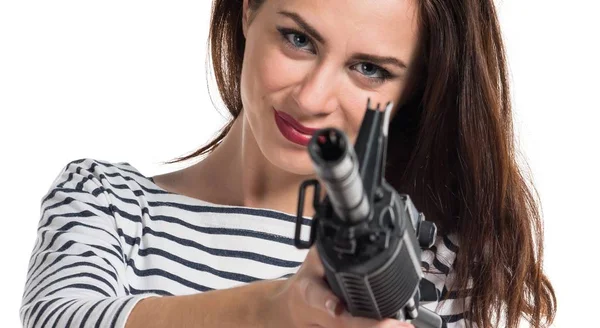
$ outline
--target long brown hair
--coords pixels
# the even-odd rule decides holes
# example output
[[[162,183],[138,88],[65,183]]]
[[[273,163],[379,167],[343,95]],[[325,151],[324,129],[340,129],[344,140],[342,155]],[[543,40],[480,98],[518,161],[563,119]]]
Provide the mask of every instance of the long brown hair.
[[[517,327],[522,316],[535,327],[545,327],[552,323],[556,310],[556,299],[552,285],[543,272],[543,228],[538,196],[526,170],[518,165],[513,133],[512,113],[505,52],[495,6],[493,0],[417,0],[420,26],[421,61],[410,94],[391,122],[386,179],[400,192],[409,194],[416,207],[437,224],[441,234],[455,233],[460,247],[453,265],[455,276],[453,289],[458,291],[458,297],[471,297],[465,304],[465,318],[480,327],[498,326],[501,319],[506,327]],[[240,94],[240,80],[245,40],[242,31],[242,0],[214,0],[209,38],[212,64],[219,92],[232,118],[216,138],[191,154],[170,161],[179,162],[209,153],[221,142],[242,110]],[[251,9],[258,9],[264,0],[250,0]]]

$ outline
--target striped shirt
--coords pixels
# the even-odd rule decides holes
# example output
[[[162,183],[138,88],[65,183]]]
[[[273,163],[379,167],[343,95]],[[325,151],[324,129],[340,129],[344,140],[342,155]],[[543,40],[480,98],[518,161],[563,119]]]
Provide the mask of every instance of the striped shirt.
[[[295,215],[272,210],[214,204],[164,190],[128,163],[110,163],[89,158],[70,162],[58,176],[42,200],[36,241],[30,259],[20,313],[23,327],[123,327],[132,309],[139,300],[150,296],[183,295],[233,287],[265,279],[284,279],[297,272],[308,251],[294,247]],[[438,236],[434,248],[423,252],[422,266],[431,269],[424,277],[434,284],[439,297],[448,292],[446,286],[452,275],[451,268],[458,248],[452,236]],[[443,316],[445,327],[463,327],[460,301],[452,299],[441,303],[433,301],[421,304]],[[308,239],[308,229],[303,229],[304,239]]]

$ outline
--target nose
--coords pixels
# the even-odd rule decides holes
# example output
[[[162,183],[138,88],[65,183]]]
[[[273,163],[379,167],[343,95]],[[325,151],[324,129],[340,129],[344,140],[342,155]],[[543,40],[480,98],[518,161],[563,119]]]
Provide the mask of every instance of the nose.
[[[336,91],[338,84],[336,80],[337,76],[335,69],[330,66],[328,67],[322,63],[306,73],[304,77],[292,91],[292,97],[299,108],[302,112],[308,115],[326,115],[334,111],[338,108],[338,101],[336,95]]]

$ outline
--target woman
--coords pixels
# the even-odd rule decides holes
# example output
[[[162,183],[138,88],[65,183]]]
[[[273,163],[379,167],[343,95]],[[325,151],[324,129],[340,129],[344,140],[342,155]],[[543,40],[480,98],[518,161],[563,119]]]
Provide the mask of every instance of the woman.
[[[314,128],[339,127],[355,142],[368,97],[377,104],[393,100],[386,178],[397,190],[410,195],[417,208],[439,227],[437,243],[422,255],[425,278],[435,284],[441,300],[423,304],[442,316],[445,326],[516,327],[523,316],[536,328],[551,324],[557,304],[551,284],[542,272],[542,225],[535,200],[516,164],[505,57],[493,1],[399,0],[355,1],[289,0],[215,0],[211,24],[211,51],[217,84],[233,119],[211,143],[180,161],[208,154],[203,160],[183,170],[148,179],[127,163],[114,164],[88,159],[68,163],[43,201],[38,240],[31,259],[21,312],[24,326],[113,326],[124,327],[183,326],[214,327],[244,326],[285,327],[401,327],[410,325],[389,319],[380,321],[350,316],[323,281],[323,268],[314,249],[308,252],[293,247],[293,231],[299,183],[315,176],[305,146]],[[314,215],[307,203],[304,214]]]

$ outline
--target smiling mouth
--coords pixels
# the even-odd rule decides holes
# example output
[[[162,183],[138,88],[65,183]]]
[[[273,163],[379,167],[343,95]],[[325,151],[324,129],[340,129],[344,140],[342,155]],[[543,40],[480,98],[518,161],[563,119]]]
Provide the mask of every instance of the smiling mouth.
[[[308,135],[312,135],[318,130],[320,129],[317,128],[312,128],[306,127],[301,124],[294,119],[293,117],[288,114],[284,112],[275,110],[276,114],[282,119],[296,130],[303,134]]]
[[[309,143],[312,137],[312,134],[303,133],[307,130],[302,131],[297,128],[296,127],[293,122],[290,122],[284,118],[284,115],[279,115],[281,114],[274,109],[274,116],[275,122],[279,130],[284,137],[288,140],[296,144],[306,147]]]

